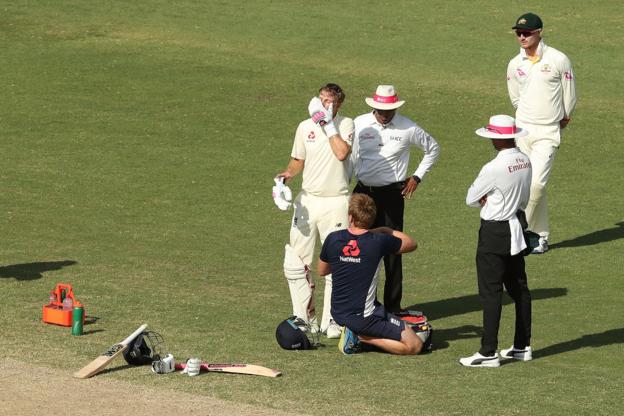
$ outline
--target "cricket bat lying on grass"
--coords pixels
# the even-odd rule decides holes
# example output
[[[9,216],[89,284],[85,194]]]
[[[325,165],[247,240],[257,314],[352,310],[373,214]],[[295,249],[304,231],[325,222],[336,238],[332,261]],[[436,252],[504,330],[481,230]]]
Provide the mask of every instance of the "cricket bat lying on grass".
[[[280,371],[257,365],[249,364],[223,363],[201,363],[201,370],[211,372],[233,373],[263,376],[268,377],[277,377],[282,375]],[[185,369],[186,365],[185,363],[175,363],[175,370],[181,370]]]
[[[146,329],[147,324],[143,324],[135,331],[122,341],[112,346],[105,352],[99,356],[80,370],[74,373],[73,377],[83,379],[91,377],[103,370],[106,366],[118,356],[129,346],[127,345]]]

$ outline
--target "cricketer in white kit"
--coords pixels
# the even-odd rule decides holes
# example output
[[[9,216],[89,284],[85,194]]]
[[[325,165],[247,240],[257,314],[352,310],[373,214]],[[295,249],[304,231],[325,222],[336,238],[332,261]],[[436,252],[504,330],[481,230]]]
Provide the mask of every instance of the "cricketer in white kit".
[[[318,237],[322,245],[328,233],[346,228],[348,224],[348,204],[349,190],[348,159],[351,149],[354,127],[352,119],[336,115],[345,98],[344,92],[337,84],[328,83],[319,90],[319,96],[312,99],[309,106],[310,118],[301,122],[296,131],[290,161],[286,170],[276,175],[287,180],[303,172],[302,188],[294,201],[294,211],[290,232],[290,242],[285,247],[284,271],[289,287],[293,308],[293,314],[307,322],[313,331],[319,328],[315,312],[314,285],[311,273],[315,244]],[[327,333],[327,337],[336,338],[340,336],[340,327],[332,321],[330,303],[331,299],[332,279],[330,274],[325,279],[324,302],[320,330]]]
[[[512,105],[516,108],[516,124],[530,133],[526,136],[517,140],[518,147],[530,158],[533,170],[529,204],[525,210],[530,229],[540,235],[540,245],[534,249],[533,253],[540,254],[548,250],[548,239],[550,234],[547,203],[546,187],[561,137],[561,131],[569,123],[576,104],[575,82],[571,62],[565,54],[545,44],[541,36],[543,25],[540,17],[532,13],[526,13],[518,18],[513,28],[521,48],[520,53],[510,61],[507,70],[507,86]]]

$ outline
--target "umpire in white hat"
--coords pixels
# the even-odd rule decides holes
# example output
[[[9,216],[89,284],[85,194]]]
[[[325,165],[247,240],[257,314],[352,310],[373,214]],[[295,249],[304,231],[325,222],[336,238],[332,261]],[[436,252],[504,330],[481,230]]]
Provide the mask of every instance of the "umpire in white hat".
[[[399,97],[393,85],[379,85],[374,95],[364,100],[374,110],[354,119],[355,129],[351,158],[354,164],[357,184],[352,192],[366,194],[372,197],[376,204],[377,214],[373,227],[386,226],[398,231],[402,231],[405,199],[409,199],[439,157],[440,148],[436,140],[417,124],[396,111],[406,102]],[[384,257],[384,264],[386,276],[384,288],[384,306],[388,312],[397,312],[401,311],[402,287],[402,260],[400,255],[391,254]],[[413,174],[408,174],[410,150],[413,145],[423,151],[424,156]]]
[[[527,283],[523,253],[527,247],[523,234],[523,226],[527,227],[523,211],[528,205],[532,170],[529,158],[516,147],[515,139],[526,135],[527,131],[516,127],[514,118],[506,115],[497,115],[491,117],[487,126],[476,131],[477,135],[491,139],[493,146],[498,152],[495,158],[483,166],[478,176],[468,190],[466,201],[468,206],[480,208],[481,223],[476,256],[476,261],[479,295],[483,308],[483,333],[480,350],[471,356],[459,359],[462,365],[470,367],[499,367],[500,359],[497,352],[498,342],[498,333],[502,307],[503,285],[515,303],[516,317],[514,342],[512,348],[500,351],[503,357],[527,361],[532,358],[530,343],[531,333],[531,298]]]

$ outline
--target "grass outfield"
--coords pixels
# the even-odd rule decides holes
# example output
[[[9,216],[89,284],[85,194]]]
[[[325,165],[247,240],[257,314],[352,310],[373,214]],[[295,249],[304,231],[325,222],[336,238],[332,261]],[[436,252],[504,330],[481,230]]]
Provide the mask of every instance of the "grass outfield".
[[[618,414],[624,405],[621,395],[624,343],[622,281],[624,237],[621,144],[624,115],[621,104],[622,28],[619,2],[555,1],[545,2],[392,2],[192,1],[15,1],[0,8],[0,142],[3,162],[0,171],[1,216],[0,270],[2,355],[73,372],[144,321],[164,335],[169,350],[180,359],[194,354],[210,362],[241,361],[279,368],[285,377],[273,379],[212,374],[192,379],[180,376],[156,377],[144,367],[110,371],[101,376],[308,414],[497,414]],[[342,113],[353,117],[368,110],[363,100],[380,83],[393,83],[407,103],[401,111],[418,122],[442,144],[441,158],[405,209],[406,229],[421,245],[415,254],[404,256],[404,304],[418,305],[434,322],[437,350],[431,354],[409,358],[375,354],[342,356],[331,339],[318,351],[286,352],[274,340],[275,326],[291,312],[288,291],[282,272],[283,245],[287,240],[290,215],[277,211],[269,195],[273,175],[287,165],[296,123],[305,118],[309,98],[326,81],[338,82],[348,93]],[[477,350],[481,331],[474,259],[479,212],[464,205],[465,192],[484,162],[495,156],[490,144],[472,133],[494,113],[511,113],[504,76],[507,63],[519,48],[509,28],[516,17],[529,9],[543,16],[546,42],[567,53],[574,65],[579,99],[576,113],[563,138],[549,185],[553,251],[526,260],[533,301],[534,362],[507,364],[496,370],[461,368],[456,360]],[[87,336],[71,337],[69,329],[41,324],[41,308],[56,282],[70,282],[96,323],[85,327]],[[513,308],[506,299],[500,335],[501,348],[512,341]],[[414,150],[412,165],[422,156]]]

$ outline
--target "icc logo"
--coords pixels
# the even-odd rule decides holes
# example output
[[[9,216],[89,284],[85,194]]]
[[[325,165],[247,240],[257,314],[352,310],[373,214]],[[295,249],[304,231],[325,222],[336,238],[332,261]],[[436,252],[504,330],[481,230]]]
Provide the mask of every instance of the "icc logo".
[[[347,244],[343,249],[343,254],[346,256],[356,257],[360,254],[360,250],[357,244],[357,240],[350,240]]]

